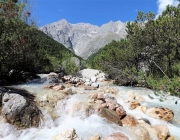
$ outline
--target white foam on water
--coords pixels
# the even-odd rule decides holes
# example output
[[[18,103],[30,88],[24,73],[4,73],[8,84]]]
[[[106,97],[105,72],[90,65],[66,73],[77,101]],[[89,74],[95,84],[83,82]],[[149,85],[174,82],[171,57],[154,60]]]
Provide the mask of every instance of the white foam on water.
[[[51,117],[46,110],[41,109],[42,113],[43,119],[41,117],[41,124],[39,128],[31,128],[22,130],[18,130],[13,126],[9,124],[0,122],[0,139],[5,140],[51,140],[56,135],[61,133],[65,130],[70,128],[74,128],[78,136],[84,140],[88,140],[92,136],[99,134],[101,134],[103,138],[110,135],[115,132],[121,132],[128,136],[130,140],[139,140],[137,136],[132,131],[128,130],[124,127],[118,126],[107,121],[96,114],[92,114],[92,115],[88,117],[85,110],[76,110],[76,105],[79,104],[87,103],[89,93],[87,90],[84,94],[78,94],[72,95],[62,100],[58,101],[57,105],[55,106],[56,112],[60,117],[54,120]],[[151,90],[144,88],[122,87],[114,86],[119,88],[119,93],[116,95],[110,95],[116,97],[118,103],[123,106],[127,113],[135,117],[139,115],[148,120],[152,125],[161,124],[166,124],[168,127],[171,135],[175,137],[177,140],[180,139],[179,133],[180,131],[180,127],[175,125],[179,118],[180,114],[179,106],[173,103],[180,98],[168,96],[166,102],[159,102],[158,96],[155,95]],[[169,108],[173,110],[175,114],[174,120],[169,123],[161,120],[152,118],[145,114],[139,111],[134,110],[130,110],[127,106],[125,100],[128,98],[126,93],[130,90],[134,90],[135,95],[141,95],[146,101],[140,103],[148,107],[161,106]],[[48,90],[43,88],[44,84],[25,84],[23,85],[14,86],[14,87],[21,88],[25,89],[34,94],[44,96],[47,94],[51,94],[53,92],[57,92],[50,89]],[[149,93],[154,98],[158,98],[153,100],[148,97]],[[83,92],[81,88],[78,93]]]

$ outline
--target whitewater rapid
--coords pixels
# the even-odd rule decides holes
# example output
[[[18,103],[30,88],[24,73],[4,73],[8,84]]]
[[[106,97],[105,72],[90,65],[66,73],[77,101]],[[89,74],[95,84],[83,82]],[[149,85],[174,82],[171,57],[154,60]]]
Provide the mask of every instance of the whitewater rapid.
[[[60,115],[56,118],[54,120],[47,111],[40,107],[42,114],[41,123],[39,128],[30,128],[22,130],[18,130],[13,126],[7,123],[0,122],[0,134],[1,140],[52,140],[55,135],[59,134],[65,130],[70,128],[74,128],[78,136],[84,140],[89,140],[89,137],[99,134],[101,134],[103,138],[108,136],[115,132],[121,132],[127,136],[131,140],[139,140],[139,138],[131,131],[125,128],[109,122],[104,119],[96,114],[89,115],[88,117],[84,110],[76,111],[73,110],[75,104],[82,103],[87,101],[89,96],[93,91],[83,91],[82,89],[73,87],[77,94],[67,96],[63,99],[59,100],[54,108],[55,108],[55,113]],[[123,106],[127,113],[137,118],[140,116],[144,118],[148,119],[151,125],[160,124],[166,124],[168,127],[171,135],[177,139],[175,140],[180,140],[180,133],[179,135],[180,129],[180,105],[179,98],[171,96],[165,97],[163,102],[160,101],[161,97],[157,95],[151,90],[145,88],[125,87],[121,87],[113,85],[110,87],[114,87],[120,89],[116,95],[111,95],[117,99],[117,102]],[[159,106],[166,107],[173,110],[174,114],[174,118],[172,121],[168,122],[161,120],[155,119],[139,111],[135,110],[130,110],[127,106],[125,101],[128,98],[126,93],[131,89],[136,95],[140,95],[146,100],[141,105],[148,107],[154,107]],[[48,90],[43,88],[43,84],[34,83],[32,84],[25,84],[13,86],[14,87],[22,89],[25,89],[36,96],[40,96],[43,98],[46,94],[50,94],[58,91]],[[157,140],[152,138],[151,138],[153,140]],[[103,85],[102,83],[99,84]]]

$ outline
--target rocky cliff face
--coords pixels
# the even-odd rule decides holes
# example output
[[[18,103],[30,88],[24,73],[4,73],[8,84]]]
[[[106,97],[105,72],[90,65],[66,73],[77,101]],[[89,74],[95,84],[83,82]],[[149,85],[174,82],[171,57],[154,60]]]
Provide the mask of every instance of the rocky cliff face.
[[[110,21],[110,22],[99,27],[95,25],[92,25],[88,23],[83,23],[71,24],[66,21],[65,19],[46,25],[40,28],[42,31],[50,36],[55,40],[61,43],[76,54],[77,55],[81,56],[82,58],[86,59],[91,55],[95,53],[100,49],[113,40],[120,40],[120,39],[125,37],[126,33],[125,29],[126,27],[126,23],[122,23],[121,21],[114,22]]]

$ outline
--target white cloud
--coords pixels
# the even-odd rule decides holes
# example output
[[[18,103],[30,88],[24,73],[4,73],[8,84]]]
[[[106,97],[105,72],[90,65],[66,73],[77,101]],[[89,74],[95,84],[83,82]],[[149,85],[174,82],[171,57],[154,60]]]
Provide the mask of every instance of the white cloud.
[[[158,7],[158,12],[157,16],[161,14],[166,8],[167,5],[172,5],[177,6],[179,2],[177,1],[179,0],[159,0],[157,1]]]

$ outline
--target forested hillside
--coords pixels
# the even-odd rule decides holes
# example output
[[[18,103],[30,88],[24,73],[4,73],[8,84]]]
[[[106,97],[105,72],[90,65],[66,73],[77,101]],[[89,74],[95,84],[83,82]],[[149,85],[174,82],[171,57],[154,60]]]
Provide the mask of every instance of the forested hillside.
[[[126,38],[119,41],[113,41],[107,45],[95,55],[90,58],[90,62],[93,68],[97,68],[107,72],[111,78],[115,79],[115,83],[122,85],[122,81],[125,79],[131,84],[147,86],[156,90],[163,90],[169,93],[180,96],[180,23],[180,5],[176,6],[167,6],[166,10],[155,20],[155,16],[152,12],[144,13],[139,11],[137,18],[134,22],[128,22],[127,27],[127,34]]]
[[[26,8],[26,3],[20,1],[14,0],[2,0],[0,3],[0,76],[7,73],[12,69],[35,72],[46,72],[54,70],[59,64],[68,58],[69,58],[75,55],[63,46],[42,32],[37,29],[34,22],[31,18],[31,14]]]

